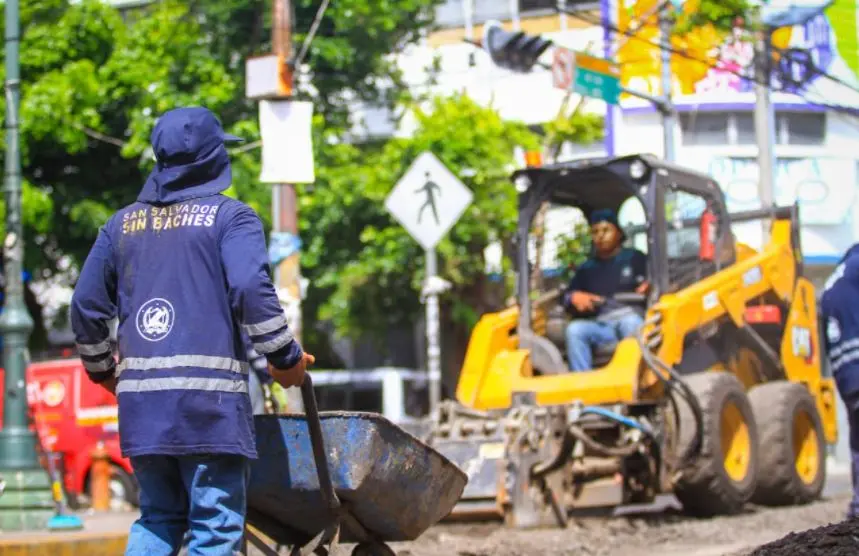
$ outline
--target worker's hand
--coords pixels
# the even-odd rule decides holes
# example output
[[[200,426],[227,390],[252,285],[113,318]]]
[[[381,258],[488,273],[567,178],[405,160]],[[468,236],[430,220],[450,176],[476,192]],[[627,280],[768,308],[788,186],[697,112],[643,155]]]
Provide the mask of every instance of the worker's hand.
[[[106,390],[111,394],[115,396],[116,394],[116,390],[117,380],[116,376],[113,376],[108,379],[100,383],[99,385]]]
[[[307,366],[315,363],[315,356],[304,352],[302,359],[294,367],[287,369],[278,369],[269,364],[270,373],[276,382],[285,388],[296,386],[300,386],[303,384]]]
[[[640,294],[645,294],[649,291],[650,285],[648,281],[644,281],[636,288],[635,293]]]
[[[570,297],[571,303],[578,312],[589,312],[594,310],[595,306],[603,302],[603,298],[594,294],[580,291],[573,291]]]

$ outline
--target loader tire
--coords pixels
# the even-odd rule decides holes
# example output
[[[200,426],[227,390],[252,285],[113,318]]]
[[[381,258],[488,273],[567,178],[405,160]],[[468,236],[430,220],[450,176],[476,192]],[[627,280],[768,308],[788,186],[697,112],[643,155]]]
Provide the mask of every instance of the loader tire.
[[[779,506],[806,504],[820,497],[825,482],[826,468],[822,422],[814,400],[807,388],[798,382],[777,381],[756,386],[748,393],[758,427],[760,445],[764,448],[760,455],[760,465],[767,471],[758,478],[757,487],[751,500],[758,505]]]
[[[698,454],[682,469],[673,492],[689,515],[701,517],[738,513],[751,498],[755,489],[759,464],[759,446],[753,410],[742,385],[734,375],[719,371],[708,371],[687,376],[685,380],[701,407],[703,423],[703,436]],[[694,439],[696,422],[691,407],[683,400],[678,400],[680,419],[680,452],[684,452]]]

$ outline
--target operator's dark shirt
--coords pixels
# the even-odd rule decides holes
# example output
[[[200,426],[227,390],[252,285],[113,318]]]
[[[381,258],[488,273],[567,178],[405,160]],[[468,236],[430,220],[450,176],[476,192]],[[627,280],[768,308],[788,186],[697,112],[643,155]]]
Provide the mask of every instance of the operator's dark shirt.
[[[585,313],[580,313],[571,305],[570,294],[574,291],[581,291],[598,295],[607,298],[616,293],[623,293],[634,292],[637,287],[647,279],[647,258],[645,254],[638,250],[630,248],[623,248],[614,258],[606,259],[591,257],[580,266],[566,288],[562,302],[565,308],[578,318],[592,318],[616,309],[621,306],[609,298],[606,303],[593,312]]]

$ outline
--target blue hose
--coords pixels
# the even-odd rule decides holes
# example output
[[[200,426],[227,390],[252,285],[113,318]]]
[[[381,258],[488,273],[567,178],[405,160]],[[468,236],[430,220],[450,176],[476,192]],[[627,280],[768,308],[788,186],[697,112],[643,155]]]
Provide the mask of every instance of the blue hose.
[[[582,409],[582,414],[597,414],[625,425],[629,427],[637,429],[650,436],[653,436],[652,431],[647,427],[632,419],[599,406],[587,406]]]

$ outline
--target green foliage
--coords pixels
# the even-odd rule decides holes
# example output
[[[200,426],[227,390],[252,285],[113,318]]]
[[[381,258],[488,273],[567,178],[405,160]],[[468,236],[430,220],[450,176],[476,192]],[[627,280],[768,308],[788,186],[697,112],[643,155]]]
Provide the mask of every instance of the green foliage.
[[[425,253],[383,207],[385,197],[411,162],[424,150],[431,150],[474,191],[474,203],[438,248],[442,274],[455,285],[445,298],[445,313],[464,326],[471,326],[482,312],[494,308],[483,254],[487,245],[499,241],[508,253],[516,219],[516,193],[509,179],[514,147],[540,148],[539,138],[522,125],[502,121],[496,112],[461,96],[433,99],[422,109],[410,104],[418,131],[411,138],[358,146],[340,143],[354,101],[391,104],[409,99],[391,54],[401,52],[431,26],[433,11],[443,0],[339,0],[330,4],[297,78],[299,97],[315,99],[314,139],[317,182],[311,187],[299,187],[300,232],[303,240],[302,271],[312,284],[305,305],[305,343],[318,342],[316,322],[329,318],[341,334],[352,336],[413,324],[421,310],[419,297]],[[122,14],[101,0],[42,0],[22,5],[22,61],[21,141],[24,182],[24,222],[28,243],[26,267],[38,276],[58,271],[63,255],[80,264],[88,253],[98,229],[113,211],[134,200],[152,164],[148,138],[158,114],[181,105],[204,105],[218,113],[228,130],[253,141],[259,138],[256,103],[244,99],[244,61],[247,56],[270,52],[271,2],[260,0],[166,0]],[[259,183],[259,150],[252,145],[232,150],[234,185],[227,193],[248,202],[270,225],[270,187]],[[561,117],[546,127],[548,141],[590,143],[601,135],[601,118],[576,114]],[[295,1],[296,53],[318,9],[317,0]]]
[[[516,227],[516,193],[506,170],[512,166],[514,147],[537,148],[539,139],[523,125],[502,121],[494,109],[482,107],[463,95],[434,99],[429,109],[412,108],[418,127],[412,138],[391,140],[376,152],[363,153],[348,145],[325,149],[333,159],[319,165],[321,174],[312,196],[302,197],[303,232],[312,239],[302,264],[311,281],[332,293],[323,304],[320,317],[332,320],[340,333],[353,337],[366,332],[379,332],[414,322],[420,310],[418,295],[423,278],[424,253],[420,247],[384,209],[384,199],[418,154],[429,149],[475,193],[473,203],[438,247],[441,273],[455,285],[447,295],[453,316],[467,326],[473,325],[486,303],[478,294],[486,285],[484,250],[493,241],[509,242]]]
[[[561,111],[555,119],[543,125],[543,129],[546,136],[546,142],[552,150],[559,151],[564,143],[571,143],[585,145],[593,144],[603,140],[605,131],[604,117],[598,114],[584,113],[577,109],[568,115]]]
[[[695,9],[679,12],[672,11],[675,17],[674,33],[681,36],[685,35],[698,28],[710,25],[720,32],[729,32],[741,21],[741,26],[747,30],[753,29],[752,18],[753,11],[757,2],[746,0],[701,0]]]
[[[572,271],[584,262],[589,256],[591,252],[591,239],[589,227],[585,222],[578,222],[575,227],[572,233],[560,235],[556,239],[556,244],[558,261],[560,266],[568,271]]]
[[[314,99],[317,109],[325,115],[328,125],[344,126],[353,100],[394,102],[404,90],[401,74],[390,55],[417,41],[422,33],[432,25],[435,8],[444,0],[339,0],[330,3],[304,60],[309,72],[301,77],[312,83],[318,94]],[[212,55],[236,74],[241,74],[245,56],[271,52],[271,2],[267,0],[199,0],[194,8],[207,31],[205,39]],[[294,55],[298,54],[320,4],[319,0],[295,0],[294,5],[295,18]],[[253,113],[255,106],[251,104],[244,107]]]
[[[244,99],[244,61],[247,56],[270,51],[270,2],[259,0],[167,0],[121,14],[102,0],[42,0],[21,5],[22,45],[21,149],[25,186],[25,234],[32,240],[27,253],[27,267],[36,274],[55,272],[61,255],[70,255],[78,265],[86,255],[99,227],[113,211],[134,200],[152,164],[148,138],[158,114],[181,105],[203,105],[218,113],[227,128],[253,141],[259,137],[256,103]],[[343,0],[331,3],[306,58],[317,99],[317,111],[329,130],[336,132],[345,124],[349,99],[354,96],[369,101],[392,101],[399,93],[400,79],[387,55],[414,41],[429,24],[437,0]],[[258,183],[260,150],[238,148],[233,157],[234,187],[228,192],[251,204],[269,225],[270,187]],[[296,44],[300,44],[317,10],[318,1],[296,1]],[[307,96],[304,76],[298,77],[300,95]],[[0,147],[5,147],[5,137],[0,137]]]

